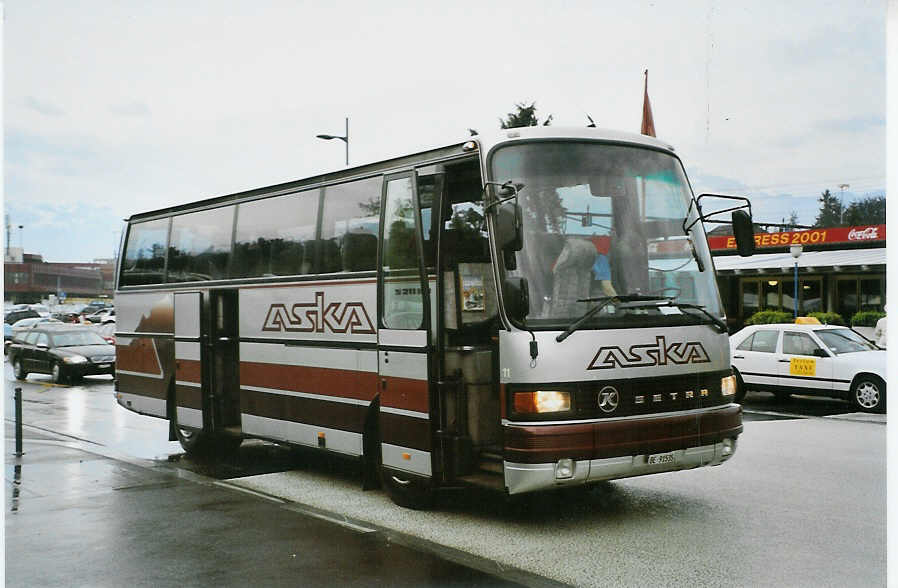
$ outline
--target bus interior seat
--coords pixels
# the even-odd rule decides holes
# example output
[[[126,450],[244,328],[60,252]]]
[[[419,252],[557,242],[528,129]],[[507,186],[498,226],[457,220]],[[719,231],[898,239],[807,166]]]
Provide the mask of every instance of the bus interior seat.
[[[376,269],[377,237],[370,233],[348,233],[344,235],[343,242],[342,258],[343,270],[348,272],[361,271],[370,271]]]
[[[576,316],[579,309],[577,299],[589,298],[592,279],[592,270],[597,253],[594,245],[588,239],[576,238],[567,238],[563,249],[557,260],[553,269],[553,286],[551,316],[556,317],[567,317]]]

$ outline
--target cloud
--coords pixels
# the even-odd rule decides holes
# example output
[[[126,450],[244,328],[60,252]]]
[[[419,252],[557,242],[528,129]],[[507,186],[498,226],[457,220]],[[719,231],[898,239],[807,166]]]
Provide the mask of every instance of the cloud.
[[[818,121],[814,126],[817,130],[825,132],[842,132],[849,133],[864,132],[868,130],[880,129],[885,132],[886,121],[884,116],[876,115],[866,115],[847,118],[835,118]]]
[[[136,101],[131,102],[123,102],[109,105],[108,109],[110,113],[121,116],[130,117],[149,117],[151,112],[148,106],[144,103]]]
[[[24,99],[24,105],[29,109],[46,116],[61,116],[65,115],[65,111],[58,107],[48,102],[42,101],[32,96],[26,96]]]

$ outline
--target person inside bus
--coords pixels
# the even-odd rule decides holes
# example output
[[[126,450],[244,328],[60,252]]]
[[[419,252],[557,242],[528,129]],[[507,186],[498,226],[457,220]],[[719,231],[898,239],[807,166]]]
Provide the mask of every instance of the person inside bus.
[[[608,296],[612,296],[617,295],[612,283],[611,268],[609,260],[611,239],[609,235],[595,235],[589,238],[596,250],[596,254],[595,261],[591,269],[594,280],[598,281],[603,295]]]

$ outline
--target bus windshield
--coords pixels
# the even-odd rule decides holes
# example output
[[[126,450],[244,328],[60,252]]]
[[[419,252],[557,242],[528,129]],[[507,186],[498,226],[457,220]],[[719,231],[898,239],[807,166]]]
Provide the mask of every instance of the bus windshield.
[[[564,141],[536,141],[499,147],[489,161],[493,179],[524,184],[518,198],[523,212],[523,249],[516,253],[516,270],[505,270],[507,276],[527,278],[530,304],[524,327],[539,329],[562,329],[611,296],[644,299],[657,296],[661,305],[649,303],[609,303],[588,322],[593,328],[708,323],[708,314],[684,305],[698,306],[718,318],[722,313],[710,255],[701,223],[695,223],[687,235],[683,229],[685,219],[693,220],[696,214],[689,187],[679,160],[671,155],[646,148],[594,142]]]

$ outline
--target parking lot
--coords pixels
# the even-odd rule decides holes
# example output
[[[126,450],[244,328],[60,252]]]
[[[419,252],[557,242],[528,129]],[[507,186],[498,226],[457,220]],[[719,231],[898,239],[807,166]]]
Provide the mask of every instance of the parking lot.
[[[229,462],[200,462],[184,456],[177,443],[167,441],[166,422],[129,413],[113,403],[111,379],[103,376],[89,377],[77,386],[50,386],[45,376],[31,376],[23,386],[25,422],[36,430],[52,431],[84,444],[154,467],[172,468],[304,510],[342,525],[376,531],[396,541],[500,575],[505,572],[576,585],[706,585],[868,586],[885,584],[885,415],[854,414],[847,403],[829,399],[796,397],[785,403],[776,403],[771,395],[750,393],[746,400],[745,430],[734,458],[722,466],[618,481],[573,491],[537,494],[513,501],[493,492],[467,491],[444,494],[430,512],[397,508],[381,490],[362,492],[360,475],[354,465],[259,442],[247,442]],[[15,385],[7,364],[7,391]],[[12,461],[7,460],[8,486]]]

